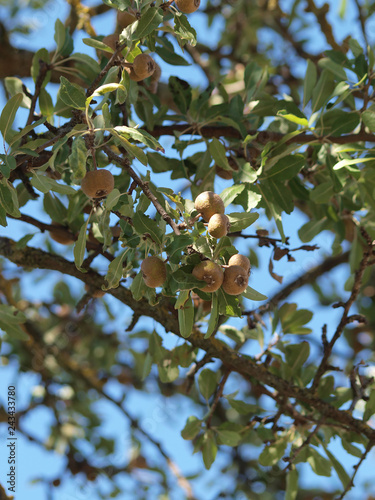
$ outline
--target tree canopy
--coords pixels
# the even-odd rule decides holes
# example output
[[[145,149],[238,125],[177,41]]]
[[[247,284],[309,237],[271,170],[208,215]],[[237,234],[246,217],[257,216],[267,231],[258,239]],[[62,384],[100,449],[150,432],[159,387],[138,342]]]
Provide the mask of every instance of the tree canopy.
[[[11,425],[19,436],[65,457],[64,470],[52,477],[44,467],[36,479],[45,486],[49,498],[55,498],[65,481],[77,481],[93,498],[182,499],[288,499],[371,497],[375,489],[359,484],[357,473],[375,446],[375,384],[374,380],[375,264],[375,124],[374,45],[367,28],[375,9],[370,1],[352,0],[333,7],[314,0],[287,2],[271,0],[105,0],[101,2],[59,1],[52,40],[31,22],[36,15],[53,16],[48,0],[19,2],[4,0],[0,8],[0,71],[5,99],[0,119],[3,150],[0,155],[0,318],[2,363],[16,369],[8,397],[17,396],[24,380],[32,376],[37,386],[14,409],[2,388],[1,426]],[[41,409],[51,417],[45,442],[23,423]],[[155,396],[163,402],[161,415],[141,413]],[[0,497],[10,498],[16,491],[2,478]],[[318,476],[337,478],[328,492]],[[167,426],[179,429],[172,446]],[[345,23],[350,24],[350,35],[343,35]],[[118,432],[126,427],[125,445]],[[305,480],[316,475],[314,488]]]

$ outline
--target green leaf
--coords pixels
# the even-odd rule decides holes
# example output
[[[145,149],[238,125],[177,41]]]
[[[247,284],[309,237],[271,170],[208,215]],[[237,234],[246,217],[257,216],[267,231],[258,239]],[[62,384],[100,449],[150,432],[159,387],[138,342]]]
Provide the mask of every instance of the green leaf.
[[[245,229],[251,225],[258,219],[259,215],[258,213],[236,213],[232,212],[234,213],[228,214],[228,217],[231,225],[230,232],[234,232],[241,231]]]
[[[285,500],[296,500],[298,492],[298,474],[297,470],[294,468],[288,472],[286,479],[286,489]]]
[[[11,323],[7,323],[2,317],[0,320],[0,329],[7,333],[9,337],[17,340],[25,340],[25,341],[29,340],[29,336],[16,324]]]
[[[277,116],[280,116],[289,121],[298,125],[300,125],[305,128],[308,128],[309,124],[307,118],[300,117],[290,113],[288,113],[284,110],[281,110],[277,112]]]
[[[23,94],[18,93],[9,100],[4,107],[1,113],[0,118],[0,131],[5,141],[7,142],[9,141],[11,128],[15,118],[18,108],[20,107],[23,100]]]
[[[312,94],[312,114],[321,109],[330,96],[334,89],[335,84],[333,80],[332,75],[327,69],[323,69],[317,84],[314,87]]]
[[[293,303],[285,303],[279,310],[278,312],[282,327],[284,333],[301,334],[307,333],[311,333],[311,329],[301,329],[301,325],[302,326],[307,323],[311,320],[313,316],[312,312],[306,309],[301,309],[297,310],[297,304]]]
[[[66,36],[66,30],[64,25],[58,18],[55,23],[55,31],[54,38],[56,42],[56,54],[60,53],[64,47]]]
[[[67,79],[61,75],[60,80],[59,98],[68,106],[72,107],[78,110],[85,110],[86,106],[86,97],[85,93],[83,89],[77,85],[73,84]]]
[[[236,400],[232,398],[227,397],[227,399],[231,407],[235,409],[239,414],[244,415],[255,414],[259,412],[259,410],[258,406],[253,404],[249,404],[241,400]]]
[[[327,447],[323,445],[326,453],[330,460],[342,484],[345,489],[347,487],[351,480],[351,479],[340,462],[337,459],[327,448]]]
[[[207,400],[212,396],[217,386],[217,373],[209,369],[202,369],[199,375],[198,380],[199,389],[203,397]]]
[[[9,93],[11,97],[14,97],[16,94],[20,93],[23,95],[23,99],[20,106],[29,109],[31,105],[31,101],[30,97],[26,96],[23,89],[23,85],[24,85],[21,79],[14,77],[5,77],[4,81],[6,89]]]
[[[374,161],[375,159],[375,158],[371,157],[369,158],[348,159],[344,159],[340,161],[334,165],[333,170],[339,170],[339,169],[353,165],[355,165],[370,161]],[[347,169],[352,172],[358,171],[358,169]]]
[[[302,342],[299,344],[293,344],[285,346],[285,358],[286,362],[283,366],[283,370],[284,378],[288,380],[294,375],[297,374],[300,369],[307,360],[309,356],[310,352],[310,347],[308,342]]]
[[[232,170],[228,162],[228,159],[226,155],[226,149],[222,142],[218,139],[217,138],[213,138],[209,144],[209,151],[215,162],[218,165],[222,168],[229,171],[233,171]]]
[[[202,453],[204,464],[206,469],[210,469],[211,466],[215,460],[217,452],[217,447],[214,435],[212,430],[210,430],[205,433],[203,440]]]
[[[316,203],[320,204],[324,204],[329,202],[333,196],[334,192],[333,188],[332,181],[327,181],[315,187],[310,193],[310,199]]]
[[[115,131],[115,129],[112,129],[112,134],[119,139],[122,145],[126,150],[131,155],[138,159],[143,165],[147,166],[147,157],[143,150],[137,146],[133,144],[132,144],[124,137],[120,134]]]
[[[105,277],[107,284],[105,288],[107,290],[111,288],[117,288],[119,285],[119,283],[123,276],[123,272],[124,262],[128,249],[126,249],[111,262],[108,267],[107,273]]]
[[[272,444],[265,447],[260,455],[258,460],[261,465],[265,466],[269,466],[277,464],[283,456],[285,452],[287,444],[287,439],[281,439]]]
[[[243,291],[243,293],[242,296],[250,300],[255,301],[261,301],[266,300],[269,298],[268,297],[248,286],[244,293]]]
[[[180,113],[186,114],[190,107],[192,99],[192,90],[189,84],[185,81],[175,76],[170,76],[168,85],[173,98],[174,102],[178,108],[182,112]]]
[[[13,185],[4,180],[0,184],[0,203],[6,212],[8,214],[12,216],[17,218],[21,216],[19,209],[19,205],[18,200],[17,193]]]
[[[206,333],[204,338],[206,339],[210,337],[213,333],[217,327],[219,315],[218,306],[218,298],[217,294],[213,293],[212,295],[211,304],[211,310]]]
[[[158,365],[158,369],[159,377],[162,383],[170,383],[174,381],[178,378],[179,374],[179,369],[177,365],[173,363],[170,359],[165,359],[161,361],[160,361]]]
[[[361,115],[362,120],[365,126],[368,127],[373,133],[375,130],[375,114],[374,110],[367,109],[369,110],[365,110]]]
[[[229,206],[237,197],[239,194],[243,192],[247,185],[243,184],[236,184],[234,185],[229,187],[223,190],[220,196],[222,199],[225,207]]]
[[[185,40],[189,41],[192,46],[195,46],[197,42],[196,37],[196,32],[194,28],[190,24],[187,18],[184,14],[178,13],[174,16],[175,25],[174,28],[174,32],[176,36],[181,38],[181,40]],[[180,44],[181,46],[181,41]]]
[[[319,59],[318,64],[320,67],[325,69],[332,73],[336,78],[340,81],[344,80],[345,82],[347,80],[347,76],[345,71],[343,67],[339,64],[333,61],[329,58],[323,58]]]
[[[313,238],[322,232],[325,227],[327,223],[327,218],[323,217],[322,219],[318,220],[312,220],[303,225],[298,231],[298,235],[301,241],[304,243],[310,242]]]
[[[145,130],[124,126],[118,126],[113,129],[118,135],[123,136],[125,135],[132,139],[142,143],[148,147],[159,152],[159,151],[164,153],[165,151],[158,141]]]
[[[185,303],[183,307],[178,309],[178,317],[180,334],[185,338],[188,338],[191,334],[193,329],[194,323],[194,311],[193,302],[190,296]]]
[[[375,412],[375,389],[372,389],[370,393],[369,400],[366,402],[365,409],[363,417],[363,422],[367,422]]]
[[[280,182],[291,179],[298,174],[305,164],[305,157],[299,153],[295,155],[290,155],[286,156],[281,159],[269,170],[265,170],[265,176],[268,181],[271,177],[273,181]]]
[[[87,221],[83,223],[80,229],[79,234],[74,246],[74,261],[77,268],[79,270],[82,272],[86,272],[86,270],[82,269],[81,266],[83,262],[86,248],[87,229],[90,217],[88,217]]]
[[[276,204],[280,209],[285,211],[288,215],[292,212],[294,208],[293,197],[292,193],[289,188],[279,181],[272,178],[263,181],[261,185],[261,189],[263,194],[263,199],[266,199],[268,204],[271,201],[272,204]]]
[[[157,222],[151,219],[147,216],[137,211],[134,215],[133,219],[134,229],[139,235],[150,234],[152,240],[161,248],[163,241],[163,232],[159,226]]]
[[[158,8],[154,7],[149,7],[146,11],[141,17],[140,19],[131,25],[132,39],[137,40],[144,38],[155,30],[160,24],[163,20],[163,16]]]
[[[157,46],[155,51],[166,63],[177,66],[189,66],[192,65],[181,56],[175,53],[175,52],[164,47]]]
[[[133,296],[134,300],[138,301],[144,298],[146,290],[148,288],[145,283],[141,272],[139,272],[134,278],[130,287],[130,290]]]
[[[26,321],[26,317],[24,313],[13,306],[9,306],[4,304],[0,304],[0,316],[1,320],[7,323],[14,324],[21,324],[25,322]]]
[[[52,179],[46,175],[42,172],[36,172],[31,179],[31,183],[35,188],[44,193],[51,191],[57,192],[61,194],[72,195],[76,194],[76,190],[71,186],[66,185],[58,183],[56,180]]]
[[[331,463],[327,459],[322,456],[313,448],[309,446],[308,450],[308,454],[307,461],[310,465],[314,473],[321,476],[330,477],[331,475]]]
[[[87,150],[85,142],[82,137],[78,137],[73,140],[71,156],[70,154],[69,159],[69,166],[72,171],[75,180],[81,180],[86,174]]]
[[[218,440],[218,444],[234,447],[238,446],[242,439],[242,435],[237,432],[229,430],[224,430],[218,429],[217,432]]]
[[[191,440],[195,438],[199,433],[201,429],[202,421],[198,419],[198,418],[194,416],[190,416],[187,420],[184,428],[181,432],[181,436],[186,440]]]
[[[171,243],[166,246],[165,251],[169,257],[169,262],[175,264],[179,264],[181,258],[181,254],[188,246],[193,244],[194,241],[192,237],[188,235],[180,235],[172,239]]]
[[[95,90],[93,94],[92,94],[87,98],[85,102],[86,108],[88,108],[92,100],[96,97],[101,96],[119,89],[120,88],[122,88],[122,90],[126,91],[125,87],[118,83],[108,83],[110,84],[105,84],[99,87]]]

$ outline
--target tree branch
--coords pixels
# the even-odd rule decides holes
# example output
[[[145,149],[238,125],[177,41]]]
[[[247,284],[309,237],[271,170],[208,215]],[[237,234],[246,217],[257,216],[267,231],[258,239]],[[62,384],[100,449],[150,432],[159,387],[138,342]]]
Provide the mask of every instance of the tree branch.
[[[269,371],[263,363],[257,363],[249,356],[242,355],[229,347],[222,341],[212,337],[206,340],[199,329],[195,328],[187,340],[195,347],[201,349],[213,358],[219,359],[228,370],[241,374],[245,379],[253,378],[259,383],[272,387],[282,396],[295,399],[304,405],[306,414],[318,412],[326,418],[328,425],[332,419],[336,426],[362,434],[371,440],[375,440],[375,430],[361,420],[354,417],[348,412],[337,409],[329,403],[317,397],[313,391],[294,385]],[[15,241],[0,236],[0,254],[17,265],[28,268],[51,269],[75,277],[93,287],[100,288],[104,281],[103,277],[91,269],[86,273],[81,273],[74,264],[59,256],[52,255],[44,251],[26,246],[23,250],[18,249]],[[139,314],[152,318],[163,326],[167,332],[169,331],[182,338],[179,328],[177,315],[169,300],[162,298],[157,307],[150,307],[147,300],[134,301],[131,291],[122,286],[106,291]]]

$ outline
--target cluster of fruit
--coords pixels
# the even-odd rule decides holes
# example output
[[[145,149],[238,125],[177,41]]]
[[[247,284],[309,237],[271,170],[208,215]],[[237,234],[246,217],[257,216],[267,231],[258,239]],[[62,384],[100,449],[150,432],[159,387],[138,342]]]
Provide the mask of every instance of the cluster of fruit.
[[[239,295],[245,291],[248,285],[249,276],[251,267],[249,259],[245,256],[240,254],[236,254],[230,257],[227,265],[220,265],[210,260],[203,260],[193,268],[192,275],[199,280],[206,282],[206,285],[201,289],[203,292],[212,293],[216,291],[221,287],[228,295]],[[208,221],[208,232],[215,237],[221,237],[227,234],[230,225],[228,217],[224,213],[224,204],[220,196],[210,191],[199,194],[195,201],[195,207],[205,221]],[[141,270],[144,281],[147,286],[154,288],[163,285],[166,280],[167,275],[165,263],[157,256],[145,257],[141,265]]]

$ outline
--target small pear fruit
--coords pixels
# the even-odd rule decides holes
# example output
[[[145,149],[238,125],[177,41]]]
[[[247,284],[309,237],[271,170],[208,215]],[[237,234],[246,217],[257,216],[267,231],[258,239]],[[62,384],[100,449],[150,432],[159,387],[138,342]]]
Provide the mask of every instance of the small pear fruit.
[[[111,172],[107,170],[101,169],[100,170],[88,171],[84,177],[81,182],[81,188],[84,193],[90,198],[101,198],[107,196],[114,188],[114,178]]]
[[[140,54],[135,57],[133,64],[133,69],[135,73],[139,78],[144,79],[152,75],[156,68],[156,64],[154,60],[150,55],[146,54]]]
[[[248,285],[248,279],[249,277],[247,271],[240,266],[234,265],[225,269],[224,275],[224,279],[222,285],[223,290],[229,295],[238,295],[244,292]]]
[[[200,0],[175,0],[175,3],[178,8],[182,13],[189,14],[194,12],[199,8],[200,4]]]
[[[223,271],[219,265],[209,260],[206,260],[201,262],[195,266],[192,272],[193,276],[199,280],[205,281],[208,285],[201,289],[203,292],[207,292],[211,293],[219,289],[223,282]]]
[[[214,214],[224,214],[225,209],[224,204],[220,196],[216,194],[211,191],[205,191],[198,195],[195,201],[195,209],[202,214],[202,216],[207,223]]]
[[[75,241],[75,240],[67,227],[55,222],[52,223],[53,228],[49,231],[51,239],[52,239],[57,242],[64,245],[70,245],[76,242]]]
[[[214,214],[209,220],[208,225],[208,229],[209,234],[215,238],[220,238],[226,235],[230,229],[230,225],[229,218],[224,214]]]
[[[126,11],[117,11],[117,23],[119,27],[120,27],[122,31],[124,29],[137,20],[136,16]]]
[[[165,263],[157,256],[151,256],[144,259],[141,265],[141,270],[144,281],[147,286],[151,288],[155,288],[163,285],[166,280],[167,274]]]
[[[245,256],[241,254],[236,254],[232,256],[231,256],[228,262],[228,266],[232,266],[235,265],[240,266],[249,274],[250,274],[251,264],[250,265],[250,260]]]

